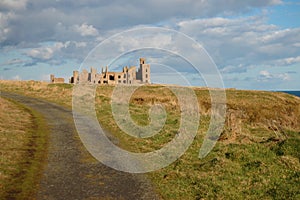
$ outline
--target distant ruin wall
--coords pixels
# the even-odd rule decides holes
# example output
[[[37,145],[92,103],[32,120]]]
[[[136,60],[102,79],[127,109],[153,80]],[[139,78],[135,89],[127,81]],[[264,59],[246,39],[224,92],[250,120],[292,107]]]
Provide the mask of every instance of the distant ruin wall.
[[[52,73],[50,76],[50,82],[53,83],[64,83],[65,82],[64,78],[55,78],[55,77]]]
[[[115,85],[118,84],[149,84],[151,83],[150,74],[150,65],[145,63],[146,62],[145,58],[140,58],[140,66],[137,72],[137,66],[133,66],[129,67],[125,66],[121,72],[112,72],[108,71],[108,66],[104,71],[103,68],[101,73],[97,73],[97,71],[95,68],[91,68],[90,72],[84,69],[80,74],[78,71],[73,71],[73,75],[70,79],[69,82],[73,84],[82,83],[103,84]]]

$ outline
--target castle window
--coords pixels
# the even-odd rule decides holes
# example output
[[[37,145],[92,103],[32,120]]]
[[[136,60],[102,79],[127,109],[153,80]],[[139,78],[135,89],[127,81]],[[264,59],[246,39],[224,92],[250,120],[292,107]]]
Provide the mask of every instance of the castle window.
[[[146,74],[146,78],[148,78],[148,74]]]
[[[119,80],[121,77],[121,75],[118,75]]]
[[[146,71],[147,73],[147,68]]]
[[[118,83],[121,83],[121,80],[118,80]]]
[[[126,80],[124,80],[123,83],[126,84]]]
[[[124,78],[126,78],[126,74],[124,74]]]
[[[109,78],[109,80],[115,80],[115,79],[114,75],[110,75]]]

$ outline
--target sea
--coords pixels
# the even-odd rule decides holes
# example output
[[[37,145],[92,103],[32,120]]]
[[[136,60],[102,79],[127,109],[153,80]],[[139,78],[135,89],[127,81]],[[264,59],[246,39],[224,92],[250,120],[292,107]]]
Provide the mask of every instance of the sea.
[[[300,97],[300,91],[281,91],[279,92],[284,92],[290,94]]]

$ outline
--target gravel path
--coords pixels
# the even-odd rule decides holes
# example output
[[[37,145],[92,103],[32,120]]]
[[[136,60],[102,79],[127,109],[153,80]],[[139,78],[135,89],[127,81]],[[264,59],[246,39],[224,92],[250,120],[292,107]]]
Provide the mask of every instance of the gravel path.
[[[153,190],[149,181],[142,175],[120,172],[105,166],[91,158],[91,157],[81,143],[76,132],[72,116],[72,111],[58,105],[42,100],[9,93],[1,92],[1,95],[17,101],[41,113],[47,121],[50,128],[50,137],[47,164],[44,170],[39,191],[37,195],[37,199],[47,199],[51,200],[64,199],[128,199],[132,200],[137,199],[159,199]]]

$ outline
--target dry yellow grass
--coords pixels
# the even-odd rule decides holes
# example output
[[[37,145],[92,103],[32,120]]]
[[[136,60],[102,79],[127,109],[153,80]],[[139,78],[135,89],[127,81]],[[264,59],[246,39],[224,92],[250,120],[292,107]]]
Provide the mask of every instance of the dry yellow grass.
[[[33,126],[32,117],[30,113],[11,102],[5,99],[0,98],[0,155],[0,199],[2,199],[5,194],[6,190],[10,183],[21,171],[19,164],[23,159],[27,152],[26,147],[28,141],[28,137],[31,135],[27,130]]]
[[[72,90],[69,89],[71,85],[67,84],[50,84],[46,82],[34,81],[14,81],[0,80],[0,90],[14,92],[34,97],[36,97],[53,101],[58,102],[63,105],[69,107],[71,106]],[[63,87],[57,87],[57,85],[61,85]]]
[[[194,88],[200,109],[201,119],[199,130],[194,142],[183,156],[168,167],[152,173],[150,175],[160,194],[166,199],[241,199],[245,198],[256,199],[275,199],[280,197],[284,199],[296,199],[300,196],[299,189],[299,173],[300,165],[299,161],[300,123],[300,98],[282,93],[259,91],[226,90],[227,100],[227,112],[224,130],[217,144],[207,157],[201,160],[198,159],[198,152],[208,126],[211,108],[210,97],[207,88]],[[140,152],[151,151],[163,145],[173,137],[179,122],[176,118],[179,110],[176,99],[172,95],[170,91],[160,86],[147,86],[140,89],[131,97],[130,110],[132,117],[137,123],[147,124],[149,107],[156,103],[163,103],[170,117],[162,136],[144,140],[128,136],[120,131],[112,117],[110,103],[113,86],[99,86],[96,97],[98,116],[99,121],[109,130],[117,136],[121,144],[130,146],[129,150]],[[50,84],[35,82],[11,82],[0,81],[1,90],[16,92],[45,99],[71,107],[72,93],[72,85],[64,84]]]
[[[242,90],[226,89],[227,103],[227,109],[226,124],[221,140],[228,143],[253,142],[260,142],[263,138],[258,133],[265,134],[266,138],[273,136],[282,139],[284,130],[300,131],[300,98],[295,97],[287,94],[281,93],[261,91],[246,91]],[[72,85],[68,84],[50,84],[45,82],[33,81],[8,81],[0,80],[0,85],[2,90],[16,92],[35,97],[43,98],[70,107],[72,102]],[[131,113],[137,109],[144,110],[144,113],[147,113],[150,106],[156,103],[160,103],[164,105],[167,110],[178,113],[179,109],[177,99],[169,89],[163,86],[155,85],[154,86],[144,87],[138,89],[131,98],[131,103],[138,108],[131,107]],[[209,118],[211,110],[211,102],[208,89],[193,87],[197,96],[200,113],[202,119]],[[96,102],[98,109],[104,106],[106,109],[101,111],[106,112],[109,116],[109,111],[110,97],[113,91],[113,86],[98,86],[97,93]],[[115,126],[114,122],[110,121],[110,126]]]

